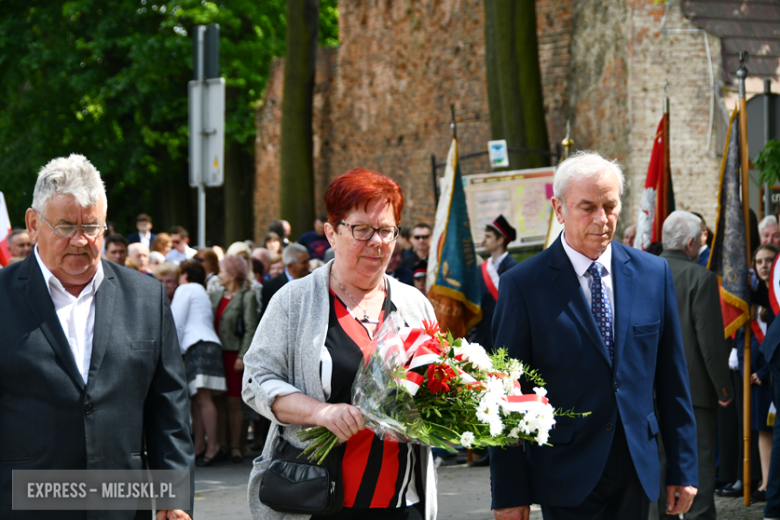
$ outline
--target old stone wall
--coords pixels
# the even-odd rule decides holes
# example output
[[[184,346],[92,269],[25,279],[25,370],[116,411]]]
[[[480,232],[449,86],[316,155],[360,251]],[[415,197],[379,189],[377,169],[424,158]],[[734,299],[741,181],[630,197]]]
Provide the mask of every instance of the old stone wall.
[[[698,211],[704,215],[710,228],[714,229],[716,220],[720,159],[716,154],[716,137],[714,129],[710,134],[711,87],[710,68],[704,34],[682,16],[678,2],[669,2],[668,8],[649,0],[633,0],[628,2],[629,16],[629,29],[630,79],[629,83],[631,152],[626,163],[631,174],[628,178],[628,197],[623,200],[632,224],[636,221],[655,134],[662,115],[662,102],[665,80],[669,81],[670,115],[670,163],[677,209]],[[712,78],[718,88],[723,85],[720,39],[709,34],[707,38],[712,64]]]
[[[461,154],[485,150],[490,134],[484,40],[483,0],[347,0],[339,3],[340,47],[319,50],[314,105],[315,196],[317,213],[324,213],[323,193],[333,178],[355,167],[365,167],[390,175],[400,183],[406,196],[403,224],[434,220],[435,207],[430,156],[443,163],[450,144],[450,103],[455,105]],[[700,32],[660,32],[665,6],[652,0],[537,0],[537,27],[545,109],[551,149],[564,138],[566,121],[571,120],[576,149],[593,149],[620,161],[627,178],[621,229],[636,220],[655,130],[660,120],[664,80],[669,78],[671,103],[671,162],[678,208],[700,210],[714,227],[719,159],[715,157],[716,135],[711,136],[708,150],[710,83],[704,39]],[[274,61],[264,103],[257,116],[255,226],[257,239],[264,235],[269,222],[278,217],[280,131],[283,61]],[[689,31],[697,28],[684,19],[676,2],[671,2],[664,29]],[[716,84],[722,84],[719,40],[711,36],[709,42]],[[487,157],[461,162],[464,174],[486,172],[489,168]],[[292,230],[295,237],[306,230]]]

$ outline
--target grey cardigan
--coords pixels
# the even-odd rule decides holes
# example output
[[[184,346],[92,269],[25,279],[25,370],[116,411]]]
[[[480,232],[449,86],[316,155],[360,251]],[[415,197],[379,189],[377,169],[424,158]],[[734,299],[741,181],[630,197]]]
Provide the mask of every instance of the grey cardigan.
[[[325,401],[320,374],[320,355],[325,343],[329,319],[329,278],[332,261],[308,276],[285,284],[272,298],[254,336],[251,346],[245,356],[242,397],[248,405],[273,422],[262,455],[255,460],[248,487],[248,500],[253,520],[307,520],[309,516],[275,512],[259,501],[259,488],[262,477],[269,465],[280,434],[293,445],[303,447],[302,443],[295,435],[303,426],[281,423],[273,413],[270,407],[277,397],[299,392],[321,401]],[[422,326],[422,319],[436,320],[431,303],[416,289],[385,275],[385,281],[389,284],[392,301],[405,321],[411,326]],[[425,501],[425,520],[435,520],[437,513],[436,475],[430,448],[423,446],[421,460]]]

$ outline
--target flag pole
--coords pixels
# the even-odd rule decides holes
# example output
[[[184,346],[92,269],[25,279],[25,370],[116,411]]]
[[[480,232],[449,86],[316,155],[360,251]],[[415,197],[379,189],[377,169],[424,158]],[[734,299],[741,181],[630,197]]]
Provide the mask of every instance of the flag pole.
[[[561,143],[564,149],[563,158],[564,160],[568,158],[571,152],[571,148],[574,144],[574,140],[571,137],[571,122],[569,118],[566,123],[566,134],[564,138]]]
[[[739,83],[739,109],[741,178],[743,214],[745,225],[746,251],[748,267],[751,261],[751,250],[749,226],[749,166],[747,128],[746,93],[745,82],[748,72],[745,65],[749,60],[749,55],[745,50],[739,53],[740,67],[736,73]],[[743,453],[744,457],[743,478],[744,505],[749,507],[751,499],[751,462],[750,458],[751,448],[751,385],[750,381],[752,372],[751,361],[751,319],[745,326],[743,385],[743,438],[744,442]]]
[[[657,235],[661,241],[663,222],[669,213],[669,188],[671,176],[670,159],[670,102],[668,92],[669,83],[667,79],[664,86],[663,115],[663,179],[662,183],[663,193],[657,193],[658,200],[661,202],[660,212],[656,211],[656,223],[659,231]]]

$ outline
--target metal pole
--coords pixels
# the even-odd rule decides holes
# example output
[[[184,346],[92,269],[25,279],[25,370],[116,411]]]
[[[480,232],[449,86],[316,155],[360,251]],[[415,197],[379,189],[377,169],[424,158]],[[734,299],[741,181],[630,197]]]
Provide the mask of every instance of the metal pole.
[[[764,136],[765,146],[769,142],[770,138],[771,98],[771,79],[764,79]],[[767,182],[764,187],[764,217],[771,215],[771,191],[774,186]]]
[[[750,321],[744,326],[744,359],[743,382],[744,407],[743,424],[743,439],[744,455],[743,478],[744,505],[749,507],[751,500],[751,462],[750,458],[751,448],[751,387],[750,380],[752,372],[751,361],[751,332]],[[742,198],[743,214],[746,227],[749,222],[749,199],[748,170],[749,166],[747,132],[746,91],[745,86],[745,80],[748,74],[745,64],[750,60],[747,51],[742,51],[739,56],[740,68],[736,73],[739,80],[739,113]],[[746,253],[749,266],[751,257],[750,234],[745,229],[746,241]]]
[[[571,136],[571,121],[567,119],[566,126],[566,133],[565,137],[562,141],[561,144],[564,150],[563,155],[563,159],[566,160],[569,156],[571,147],[575,144]]]
[[[201,182],[198,187],[198,247],[202,249],[206,247],[206,235],[205,231],[206,223],[206,194],[205,183]]]

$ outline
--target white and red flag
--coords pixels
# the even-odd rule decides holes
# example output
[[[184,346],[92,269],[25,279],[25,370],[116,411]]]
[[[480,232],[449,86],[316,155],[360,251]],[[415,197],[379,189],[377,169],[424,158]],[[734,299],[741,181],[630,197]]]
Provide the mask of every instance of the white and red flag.
[[[10,221],[4,196],[2,192],[0,192],[0,263],[3,267],[7,266],[11,256],[9,248],[9,240],[12,230]]]

